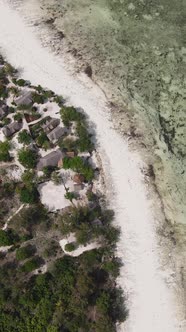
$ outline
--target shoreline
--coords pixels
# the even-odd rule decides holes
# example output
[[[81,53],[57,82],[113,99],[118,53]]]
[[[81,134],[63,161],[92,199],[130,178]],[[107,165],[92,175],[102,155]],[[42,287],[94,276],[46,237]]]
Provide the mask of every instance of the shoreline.
[[[113,152],[113,147],[118,145],[124,144],[123,138],[120,138],[118,134],[117,135],[113,129],[114,128],[110,128],[111,124],[109,120],[108,110],[106,107],[106,101],[102,94],[100,95],[99,89],[95,87],[85,75],[80,74],[78,78],[73,76],[73,83],[72,82],[72,78],[65,72],[66,68],[64,62],[62,67],[58,58],[53,56],[52,55],[48,56],[48,51],[42,53],[42,57],[39,57],[39,52],[35,58],[34,50],[30,49],[34,58],[33,60],[34,68],[35,72],[32,73],[32,68],[29,68],[29,61],[25,58],[22,64],[21,61],[21,56],[25,56],[18,47],[16,50],[18,57],[15,61],[15,55],[11,53],[11,45],[6,46],[5,44],[3,48],[6,48],[6,55],[11,58],[11,62],[17,66],[24,65],[25,69],[23,72],[23,76],[33,81],[38,82],[37,71],[42,75],[39,79],[43,84],[46,80],[46,85],[49,87],[54,86],[55,90],[61,91],[61,88],[59,88],[59,84],[64,83],[64,78],[62,79],[58,73],[58,69],[63,69],[63,73],[65,73],[67,80],[63,89],[68,97],[69,95],[69,86],[68,80],[77,87],[80,87],[81,93],[79,97],[79,91],[73,90],[75,92],[75,96],[71,96],[68,100],[72,99],[75,105],[78,101],[78,106],[82,106],[82,100],[86,111],[86,113],[90,103],[89,116],[93,118],[93,123],[97,122],[99,128],[94,129],[98,131],[98,140],[100,143],[99,147],[101,154],[104,158],[103,167],[105,168],[107,175],[107,181],[109,178],[110,168],[113,175],[115,179],[115,185],[112,189],[112,202],[113,200],[113,196],[116,194],[114,201],[115,201],[115,211],[117,208],[116,220],[119,220],[120,227],[123,223],[123,219],[124,215],[127,223],[128,213],[132,211],[134,202],[137,203],[137,207],[141,208],[144,204],[145,211],[149,213],[152,209],[153,202],[151,201],[147,203],[147,189],[144,183],[144,177],[141,172],[140,168],[144,168],[145,164],[141,162],[141,160],[138,155],[134,152],[130,152],[127,142],[125,140],[125,146],[121,149],[122,151]],[[134,239],[127,239],[132,241],[134,240],[133,244],[137,241],[138,246],[140,241],[144,240],[144,235],[143,233],[146,229],[149,233],[148,222],[149,214],[144,216],[143,213],[140,217],[134,213],[130,217],[135,219],[129,221],[133,223],[128,226],[129,228],[127,233],[127,227],[125,228],[123,225],[123,231],[126,232],[126,236],[130,237],[134,235]],[[146,327],[145,331],[151,326],[152,320],[151,312],[147,311],[153,308],[148,308],[149,298],[147,294],[145,299],[141,298],[140,301],[145,302],[146,306],[145,308],[140,308],[141,312],[136,312],[136,307],[132,308],[133,318],[135,313],[138,324],[138,330],[139,328],[139,322],[144,325],[143,319],[150,314],[149,321],[146,322],[146,326],[142,325],[142,328]],[[111,165],[108,156],[110,152],[110,155],[114,154],[114,160],[118,162],[122,156],[127,163],[126,169],[117,168],[113,171],[112,167],[113,163]],[[129,294],[129,302],[133,296],[133,305],[135,306],[134,300],[136,295],[131,293],[137,291],[133,287],[135,284],[135,282],[142,282],[142,279],[138,280],[135,280],[133,285],[128,284],[127,296]],[[124,261],[125,264],[130,266],[131,262],[134,266],[134,253],[139,255],[134,247],[132,254],[131,261],[130,263],[130,251],[128,254],[125,252],[126,257]],[[143,285],[138,284],[138,290],[140,292],[146,288],[146,292],[150,292],[158,302],[160,299],[156,295],[151,293],[152,284],[149,285],[149,290],[147,289],[147,285],[146,283]],[[108,147],[108,143],[101,132],[104,128],[104,135],[113,134],[113,142],[115,139],[115,146],[111,141],[111,145],[112,146]],[[149,244],[148,239],[145,245],[147,250],[147,247],[159,252],[159,248],[157,248],[157,240],[155,234],[153,234],[153,238],[151,238],[156,244],[154,248]],[[129,194],[129,201],[124,203],[126,204],[124,209],[128,209],[127,213],[122,210],[121,212],[120,210],[123,206],[123,194],[125,195]],[[143,262],[142,260],[142,265],[147,267],[148,269],[149,263],[152,264],[151,257],[142,257],[146,260]],[[122,269],[121,280],[123,282],[122,278],[126,279],[125,282],[127,282],[126,269],[125,271],[125,265]],[[145,227],[139,226],[137,228],[137,234],[134,234],[133,233],[137,225],[135,224],[139,219]],[[47,55],[48,57],[46,63],[44,57],[44,62],[41,67],[41,62],[36,65],[36,61]],[[98,122],[101,119],[105,118],[106,125],[103,129]],[[39,44],[35,43],[35,39],[31,40],[33,49],[38,47],[40,52]],[[150,212],[150,219],[155,226],[157,226],[158,221],[153,218]],[[123,190],[120,183],[124,177],[124,181],[123,185],[128,187]],[[118,205],[118,185],[120,189],[120,193],[119,194],[121,200]],[[138,272],[142,273],[140,266],[139,267],[140,262],[137,262],[137,266]],[[101,148],[106,146],[107,150],[107,155],[104,157],[105,151]],[[128,328],[132,331],[137,331],[132,329],[132,322],[130,322]],[[120,241],[122,252],[122,256],[124,250],[122,241]],[[88,98],[85,99],[83,92],[88,93]],[[99,103],[94,100],[96,96],[100,98]],[[110,187],[108,185],[107,194],[111,192]],[[16,42],[20,42],[19,36],[14,45],[16,47]],[[139,186],[141,185],[142,188],[135,187],[136,185],[136,181]],[[148,281],[150,276],[147,270],[147,279]],[[156,311],[156,307],[159,303],[155,303],[154,311]],[[166,322],[164,322],[164,331],[166,331]],[[138,239],[135,237],[138,234],[142,237]],[[154,326],[155,332],[160,327]],[[25,39],[24,41],[26,43],[25,48],[29,45]],[[163,292],[165,291],[163,284],[161,284]],[[131,176],[132,170],[134,171],[134,177]],[[53,79],[48,75],[52,73]],[[141,194],[142,198],[137,196],[137,194]],[[98,106],[98,114],[95,109]],[[141,248],[141,254],[145,248]],[[154,267],[152,266],[152,271],[154,274]],[[178,330],[172,330],[174,331],[182,331],[182,329]],[[132,184],[127,182],[132,180]],[[159,278],[159,273],[155,276],[157,277]],[[163,306],[166,313],[166,307]],[[170,322],[171,320],[171,311],[170,313]],[[171,329],[172,325],[170,324],[169,328]],[[161,331],[162,325],[158,331]],[[24,53],[28,56],[28,52]],[[143,227],[142,231],[139,227]],[[131,247],[127,249],[131,251]],[[159,305],[163,305],[162,301]],[[134,270],[129,271],[134,273]],[[21,21],[20,23],[19,29],[21,26]],[[35,44],[33,46],[32,40]],[[145,217],[144,222],[142,219]],[[156,285],[156,280],[154,280],[154,281]],[[161,314],[163,317],[163,311]],[[28,33],[26,36],[29,37]],[[32,34],[29,35],[32,37]],[[142,277],[142,274],[139,276]],[[142,287],[142,290],[139,288]],[[54,84],[55,78],[56,80]],[[152,255],[155,259],[154,255]],[[31,77],[29,76],[34,75]],[[153,273],[152,276],[154,277]],[[112,162],[112,156],[111,159]]]
[[[33,12],[32,17],[32,22],[40,26],[41,30],[45,29],[54,42],[50,43],[50,38],[47,36],[44,43],[50,47],[55,54],[61,54],[62,57],[68,54],[70,65],[76,73],[84,71],[87,65],[91,65],[93,72],[93,79],[109,98],[112,103],[112,119],[116,130],[126,137],[130,135],[132,139],[130,144],[138,147],[146,163],[152,166],[156,179],[156,185],[163,201],[167,221],[172,225],[179,225],[175,228],[178,242],[179,242],[179,234],[185,234],[184,238],[186,239],[186,231],[185,218],[186,212],[184,203],[186,194],[184,184],[185,174],[185,161],[183,152],[183,158],[175,153],[169,151],[171,143],[168,141],[165,125],[167,118],[167,107],[163,108],[161,114],[150,105],[144,103],[139,94],[133,95],[127,94],[126,88],[121,89],[120,83],[115,82],[109,69],[107,74],[107,60],[101,52],[98,42],[98,47],[100,54],[95,50],[91,48],[92,42],[96,37],[87,18],[88,16],[92,23],[93,17],[88,15],[89,1],[85,10],[85,15],[81,19],[82,0],[78,6],[69,0],[69,7],[64,4],[59,5],[56,0],[43,0],[42,5],[38,6],[36,0],[30,1],[23,1],[23,9],[33,8],[37,6],[37,14]],[[176,134],[175,144],[180,135],[179,130],[184,127],[184,120],[181,126],[181,112],[180,118],[174,127]],[[163,85],[159,92],[163,96],[165,91],[167,91],[169,84],[164,82],[165,78],[163,74],[163,78],[156,76]],[[173,73],[172,81],[170,84],[171,95],[178,85],[174,85],[174,77],[177,73]],[[104,21],[108,14],[107,9],[103,10],[103,35],[105,24],[109,23]],[[84,17],[90,36],[90,46],[86,35],[85,26],[83,19]],[[95,9],[92,3],[92,11],[98,10],[98,14],[100,8],[96,6],[97,1],[95,1]],[[77,18],[73,18],[73,6],[77,12]],[[77,34],[73,23],[77,20]],[[100,55],[104,66],[100,66],[99,55]],[[157,55],[157,59],[156,64],[160,62],[159,56]],[[167,67],[169,63],[169,53],[167,59]],[[119,73],[116,66],[116,78]],[[140,78],[134,75],[134,81]],[[100,24],[100,16],[96,24]],[[171,105],[167,105],[171,113]],[[178,110],[173,113],[180,114]],[[111,32],[109,24],[108,26],[109,32]],[[118,93],[115,92],[118,85]],[[160,105],[164,103],[162,98]],[[103,76],[99,75],[100,70]],[[149,84],[152,83],[150,78]],[[154,93],[153,87],[151,92]],[[154,20],[152,24],[156,24]],[[158,55],[161,50],[161,46]]]

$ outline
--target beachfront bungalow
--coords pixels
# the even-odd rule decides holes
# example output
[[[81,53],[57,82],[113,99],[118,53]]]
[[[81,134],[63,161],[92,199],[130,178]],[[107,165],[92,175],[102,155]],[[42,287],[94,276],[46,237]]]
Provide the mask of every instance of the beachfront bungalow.
[[[16,121],[8,125],[4,126],[3,130],[2,128],[3,133],[6,137],[10,137],[11,136],[15,133],[19,131],[22,127],[22,122],[20,122]]]
[[[31,105],[32,103],[32,91],[24,91],[19,97],[14,100],[17,106],[24,105]]]
[[[66,133],[66,129],[64,126],[63,128],[58,126],[57,127],[52,130],[52,131],[47,134],[48,139],[52,142],[55,142],[56,141]]]
[[[50,133],[55,128],[60,124],[60,120],[55,118],[52,118],[52,119],[45,121],[47,122],[43,125],[42,126],[43,129],[46,134]]]
[[[0,120],[2,120],[8,113],[9,108],[6,104],[2,103],[0,103]]]
[[[45,167],[59,167],[63,165],[63,160],[65,156],[65,154],[59,149],[55,151],[53,151],[40,159],[37,165],[37,170],[40,171]]]

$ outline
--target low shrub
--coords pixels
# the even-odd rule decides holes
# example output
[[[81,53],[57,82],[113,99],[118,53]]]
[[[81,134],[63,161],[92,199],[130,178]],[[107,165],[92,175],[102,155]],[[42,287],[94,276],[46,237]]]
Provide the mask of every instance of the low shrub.
[[[19,131],[18,138],[19,143],[24,143],[22,144],[29,145],[31,143],[32,139],[32,138],[27,130],[23,129],[25,130],[22,130],[20,133]]]
[[[39,194],[36,188],[33,186],[34,187],[30,188],[25,187],[20,189],[20,200],[22,203],[33,204],[37,202],[39,197]]]
[[[24,148],[24,149],[19,150],[18,153],[18,159],[21,164],[26,168],[35,168],[37,161],[37,156],[36,152],[29,149]]]
[[[30,257],[35,253],[36,249],[32,246],[31,245],[27,245],[27,246],[19,248],[16,251],[16,259],[19,260],[24,260]]]
[[[71,243],[67,243],[65,246],[65,251],[71,252],[75,250],[76,248],[75,244],[72,242]]]
[[[63,161],[63,168],[66,169],[72,169],[73,171],[81,173],[84,177],[86,181],[90,181],[93,180],[94,176],[94,172],[91,166],[84,162],[82,158],[78,156],[77,156],[73,158],[71,158],[65,157]]]
[[[9,151],[11,146],[9,142],[10,141],[6,141],[4,142],[0,142],[0,161],[2,161],[6,162],[10,161],[11,158],[10,157]]]
[[[82,121],[80,120],[84,119],[84,115],[76,110],[74,107],[69,107],[63,106],[61,109],[60,113],[61,115],[62,120],[65,126],[69,127],[70,123],[70,122],[75,121]]]
[[[40,267],[42,263],[42,259],[38,256],[36,257],[34,257],[26,262],[21,268],[21,269],[23,272],[27,272],[27,273],[32,271]]]
[[[0,246],[9,246],[17,242],[19,239],[18,235],[10,229],[6,230],[7,231],[0,229]]]
[[[35,92],[32,94],[32,97],[33,103],[42,104],[45,102],[45,97],[42,95]]]

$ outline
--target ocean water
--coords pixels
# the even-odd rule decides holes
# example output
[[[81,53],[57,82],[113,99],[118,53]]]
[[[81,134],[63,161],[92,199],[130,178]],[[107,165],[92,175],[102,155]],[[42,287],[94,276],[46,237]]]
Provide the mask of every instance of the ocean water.
[[[131,146],[138,146],[146,161],[150,165],[152,179],[162,200],[162,204],[167,221],[174,226],[175,236],[180,243],[186,245],[186,111],[186,0],[158,0],[154,1],[146,0],[23,0],[16,0],[20,3],[31,4],[37,4],[43,22],[51,29],[61,32],[61,38],[55,39],[54,43],[56,47],[70,51],[76,57],[76,70],[84,70],[87,65],[91,66],[93,74],[92,78],[103,89],[112,105],[112,119],[115,126],[122,134],[131,137]]]

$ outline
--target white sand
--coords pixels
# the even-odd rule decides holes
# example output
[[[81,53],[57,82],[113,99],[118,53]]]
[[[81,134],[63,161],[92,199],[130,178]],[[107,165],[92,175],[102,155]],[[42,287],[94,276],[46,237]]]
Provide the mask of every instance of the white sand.
[[[23,78],[28,79],[34,84],[40,84],[68,98],[69,103],[83,108],[96,126],[97,139],[99,143],[99,152],[101,156],[106,178],[106,182],[111,205],[116,214],[116,222],[121,228],[121,239],[118,245],[118,253],[124,263],[118,283],[123,287],[128,299],[129,317],[126,323],[120,327],[119,331],[134,332],[184,332],[186,328],[184,318],[184,307],[182,303],[181,290],[178,284],[167,284],[164,275],[171,276],[172,272],[169,268],[169,259],[166,266],[161,267],[159,253],[163,249],[158,246],[158,240],[156,234],[157,221],[154,215],[153,199],[148,196],[148,189],[145,185],[141,170],[144,166],[138,154],[130,153],[127,142],[122,138],[111,128],[111,124],[108,119],[108,113],[104,94],[84,75],[74,77],[67,71],[63,60],[56,57],[43,47],[35,37],[34,28],[26,26],[20,15],[9,8],[6,1],[0,0],[0,44],[9,61],[14,65],[23,69],[22,74]],[[158,211],[160,204],[156,200],[156,216],[161,215]]]
[[[8,250],[13,246],[11,245],[9,246],[1,246],[0,248],[0,252],[6,252],[4,253],[8,252]]]
[[[84,252],[92,250],[100,247],[101,245],[96,241],[93,242],[84,246],[82,245],[81,245],[76,249],[75,250],[70,252],[65,250],[65,246],[67,243],[76,242],[76,237],[71,233],[68,237],[64,239],[59,241],[59,243],[61,247],[65,254],[69,255],[73,257],[75,257],[79,256]]]
[[[64,196],[66,193],[65,189],[63,184],[57,185],[56,185],[51,181],[47,182],[47,183],[39,185],[38,189],[40,193],[40,198],[42,203],[47,206],[49,210],[54,211],[58,209],[62,209],[66,207],[71,205],[70,201],[65,198]]]

